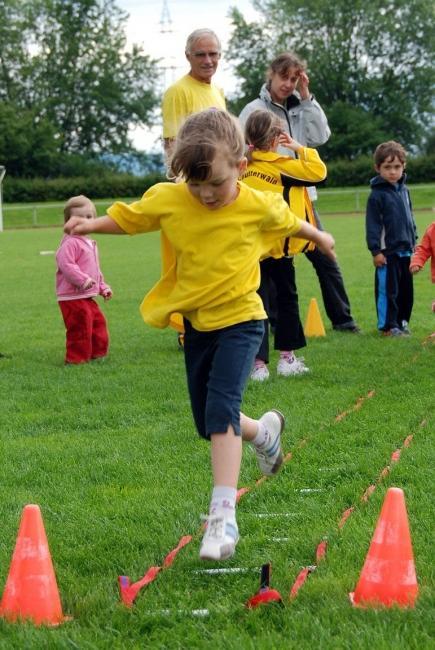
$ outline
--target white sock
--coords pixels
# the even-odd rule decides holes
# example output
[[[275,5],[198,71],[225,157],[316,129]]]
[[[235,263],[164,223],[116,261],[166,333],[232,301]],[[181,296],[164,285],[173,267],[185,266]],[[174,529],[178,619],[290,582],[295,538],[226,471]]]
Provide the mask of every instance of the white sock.
[[[211,499],[209,513],[211,515],[223,515],[231,519],[235,519],[236,496],[237,492],[236,488],[225,486],[215,486],[213,489]]]
[[[252,440],[252,444],[257,447],[262,449],[267,447],[270,440],[270,436],[265,426],[262,422],[258,421],[258,428],[257,433],[254,439]]]
[[[295,358],[294,353],[293,351],[281,351],[280,354],[280,358],[283,359],[284,359],[290,363],[292,363],[293,362]]]

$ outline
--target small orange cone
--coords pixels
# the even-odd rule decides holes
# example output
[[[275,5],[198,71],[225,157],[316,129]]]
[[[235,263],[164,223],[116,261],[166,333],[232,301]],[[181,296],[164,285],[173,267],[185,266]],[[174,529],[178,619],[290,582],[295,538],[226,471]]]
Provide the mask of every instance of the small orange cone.
[[[382,605],[388,607],[395,605],[403,607],[413,607],[418,593],[418,588],[404,494],[401,489],[392,487],[388,489],[381,512],[359,580],[355,590],[350,596],[353,605],[358,606]]]
[[[324,327],[319,309],[316,299],[312,298],[310,301],[306,320],[304,330],[304,334],[308,337],[315,337],[326,336],[326,332]]]
[[[30,504],[25,506],[23,510],[15,547],[2,599],[0,605],[0,615],[10,621],[29,619],[38,626],[42,624],[55,626],[69,619],[63,615],[56,579],[40,509],[37,505]]]

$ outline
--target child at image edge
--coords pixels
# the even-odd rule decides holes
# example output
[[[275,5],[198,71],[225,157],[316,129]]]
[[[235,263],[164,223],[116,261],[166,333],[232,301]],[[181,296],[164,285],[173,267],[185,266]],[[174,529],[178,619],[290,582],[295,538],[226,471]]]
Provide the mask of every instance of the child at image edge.
[[[408,327],[413,305],[413,280],[410,271],[410,261],[416,241],[416,227],[413,216],[409,192],[405,184],[406,177],[405,173],[406,153],[403,146],[393,140],[377,145],[374,155],[375,168],[379,175],[370,180],[371,190],[367,203],[366,218],[366,241],[373,258],[375,269],[375,294],[378,323],[378,328],[384,335],[401,336],[411,334]]]
[[[260,281],[259,260],[282,237],[295,233],[312,240],[327,254],[334,258],[334,239],[327,233],[323,233],[298,220],[278,194],[253,190],[237,180],[246,167],[243,136],[236,120],[225,111],[210,109],[192,115],[187,119],[178,134],[171,163],[173,174],[184,177],[184,183],[159,183],[148,190],[140,200],[129,205],[119,202],[110,207],[107,216],[94,220],[72,218],[65,226],[66,232],[84,234],[91,232],[118,234],[134,234],[162,229],[165,255],[172,254],[172,265],[167,262],[161,279],[144,299],[140,309],[145,322],[160,328],[167,326],[174,311],[183,314],[185,327],[185,361],[190,400],[196,426],[200,436],[211,441],[211,459],[214,485],[207,524],[200,550],[200,559],[221,560],[232,557],[239,537],[235,514],[237,488],[242,452],[242,439],[253,443],[261,471],[268,476],[276,473],[282,464],[281,435],[285,419],[279,411],[270,410],[256,420],[240,412],[243,391],[264,332],[263,321],[266,317],[257,289]]]
[[[241,179],[253,189],[280,192],[296,216],[316,227],[316,222],[307,188],[325,179],[326,175],[326,168],[315,149],[304,147],[286,133],[284,123],[277,115],[267,110],[256,110],[249,115],[245,125],[245,139],[248,145],[248,166]],[[274,338],[274,347],[281,352],[277,367],[277,374],[284,376],[292,376],[303,374],[309,370],[302,357],[297,358],[293,351],[307,346],[300,317],[293,256],[298,253],[313,250],[313,244],[303,239],[291,237],[279,241],[269,257],[260,262],[261,281],[259,290],[266,312],[270,314],[270,300],[271,282],[276,287],[276,312]],[[252,380],[263,381],[269,377],[268,363],[269,359],[268,321],[265,321],[265,334],[255,360],[255,364],[251,374]],[[279,145],[298,154],[298,159],[277,152]]]
[[[78,364],[107,356],[109,341],[106,320],[94,298],[101,294],[106,301],[112,297],[112,290],[105,282],[100,269],[97,245],[95,241],[76,233],[73,234],[65,234],[56,253],[57,268],[56,277],[56,291],[58,302],[66,328],[66,364]],[[69,198],[64,209],[64,218],[66,223],[73,215],[93,222],[97,217],[95,206],[87,197],[82,195]]]
[[[424,234],[420,243],[416,248],[410,263],[410,270],[412,274],[418,273],[423,267],[426,262],[430,257],[431,261],[431,275],[432,283],[435,283],[435,221],[429,225]],[[435,299],[432,303],[432,311],[435,312]]]

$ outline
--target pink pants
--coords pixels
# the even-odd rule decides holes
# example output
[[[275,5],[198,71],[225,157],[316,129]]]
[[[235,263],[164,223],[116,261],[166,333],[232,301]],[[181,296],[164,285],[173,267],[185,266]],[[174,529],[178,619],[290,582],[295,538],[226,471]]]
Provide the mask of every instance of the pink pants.
[[[87,362],[93,359],[106,356],[109,342],[106,320],[98,305],[93,298],[85,298],[58,302],[66,328],[66,353],[65,362],[75,364]]]

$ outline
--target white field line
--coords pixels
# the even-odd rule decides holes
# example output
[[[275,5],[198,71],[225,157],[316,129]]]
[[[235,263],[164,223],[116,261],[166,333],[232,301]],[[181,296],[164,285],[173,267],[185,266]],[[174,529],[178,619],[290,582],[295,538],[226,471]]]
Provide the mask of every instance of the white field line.
[[[246,512],[242,514],[245,516],[251,516],[257,518],[276,518],[285,517],[296,517],[300,516],[301,513],[291,512],[293,513],[254,513]]]
[[[180,615],[184,616],[205,617],[209,617],[210,613],[209,609],[194,609],[190,610],[176,609],[178,610],[170,609],[160,609],[158,610],[152,610],[141,613],[141,615],[150,616],[169,616]]]

